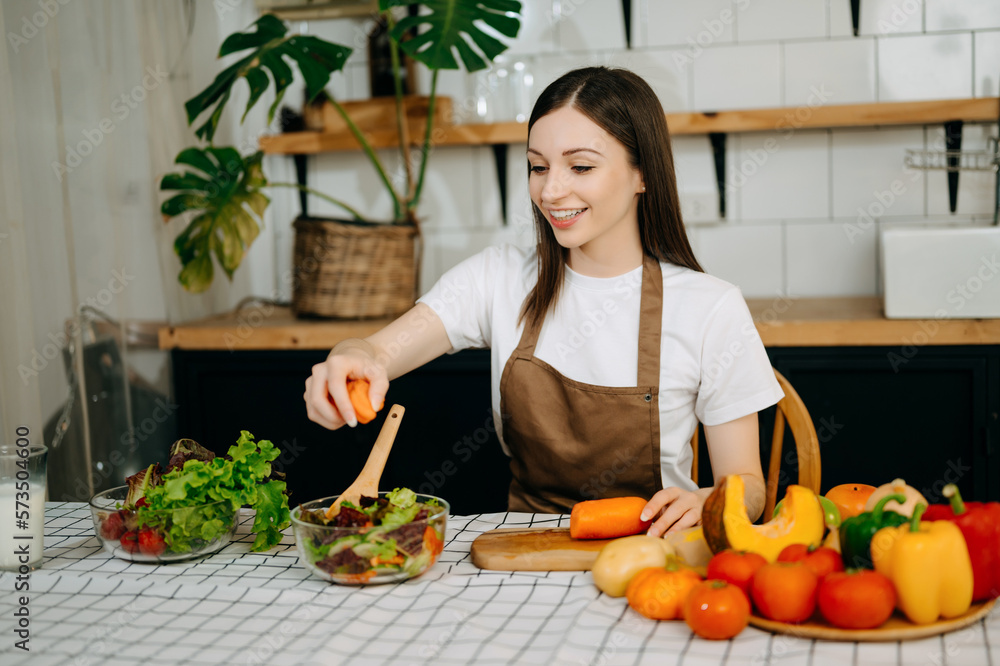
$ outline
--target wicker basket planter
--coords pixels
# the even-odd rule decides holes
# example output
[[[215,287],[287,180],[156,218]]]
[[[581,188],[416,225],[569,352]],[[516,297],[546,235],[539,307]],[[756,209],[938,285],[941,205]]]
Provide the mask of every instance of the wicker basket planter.
[[[300,217],[294,223],[295,235],[293,259],[294,278],[292,308],[296,315],[349,319],[394,317],[413,307],[417,294],[420,247],[420,234],[416,225],[378,224],[323,218]]]

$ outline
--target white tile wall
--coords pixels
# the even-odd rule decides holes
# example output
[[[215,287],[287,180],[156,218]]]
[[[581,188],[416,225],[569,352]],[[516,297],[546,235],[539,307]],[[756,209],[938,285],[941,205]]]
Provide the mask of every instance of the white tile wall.
[[[513,55],[551,53],[557,51],[556,34],[556,23],[552,5],[555,0],[537,0],[530,2],[522,2],[521,25],[516,38],[508,42],[509,47],[506,53]]]
[[[524,245],[524,239],[518,236],[514,227],[504,227],[495,230],[451,231],[429,234],[427,242],[436,271],[425,271],[420,287],[421,291],[427,291],[439,275],[468,257],[490,246],[508,243]],[[528,243],[534,243],[533,238]]]
[[[730,109],[778,107],[781,102],[780,47],[777,43],[764,44],[724,46],[703,51],[693,62],[694,92],[694,109],[704,111],[714,111]]]
[[[691,108],[690,81],[690,66],[683,53],[677,50],[613,50],[586,53],[576,56],[559,56],[546,58],[542,60],[535,59],[531,64],[535,85],[533,102],[546,86],[570,70],[587,66],[624,67],[642,76],[657,94],[663,107],[669,111],[681,111]]]
[[[825,37],[827,33],[827,3],[823,1],[783,0],[746,0],[738,11],[737,28],[737,38],[739,42],[756,41],[769,41],[777,39],[804,39]]]
[[[371,92],[369,71],[367,63],[363,62],[352,62],[347,63],[344,69],[347,80],[347,88],[344,98],[346,100],[361,100],[370,98]]]
[[[745,298],[759,298],[773,296],[784,291],[784,250],[781,223],[774,222],[769,224],[728,226],[724,225],[699,227],[689,230],[689,235],[695,237],[698,249],[697,258],[706,272],[739,286]]]
[[[701,0],[694,2],[687,0],[634,0],[633,5],[633,15],[639,18],[638,31],[634,32],[633,41],[634,46],[674,46],[681,45],[689,48],[695,53],[705,48],[733,42],[733,28],[736,22],[738,9],[731,0]]]
[[[979,97],[995,97],[1000,95],[1000,31],[974,32],[975,54],[975,63],[974,67],[975,87],[974,96]]]
[[[1000,3],[995,0],[925,0],[926,8],[926,28],[928,32],[941,31],[966,30],[988,28],[1000,28]]]
[[[473,123],[478,121],[476,114],[476,102],[473,95],[476,85],[475,77],[462,70],[443,70],[438,73],[437,90],[437,95],[449,97],[452,101],[453,115],[453,121],[457,123]],[[429,94],[432,76],[428,68],[420,67],[416,69],[417,93],[423,95]]]
[[[829,13],[828,36],[835,38],[853,36],[853,27],[850,0],[829,0],[828,5]]]
[[[835,131],[832,136],[832,185],[833,217],[838,218],[849,218],[867,223],[868,216],[877,219],[884,217],[915,216],[924,215],[924,186],[925,172],[905,169],[904,160],[906,149],[923,149],[924,133],[922,128],[898,128],[878,130],[868,129]]]
[[[707,136],[679,136],[672,139],[672,149],[683,218],[687,224],[710,221],[719,221],[718,208],[719,204],[714,163],[710,141]]]
[[[512,144],[508,145],[507,170],[507,224],[520,232],[533,229],[532,206],[527,184],[527,173],[526,144]]]
[[[958,34],[906,36],[878,39],[878,73],[879,101],[884,102],[935,99],[968,98],[972,96],[972,34]]]
[[[736,187],[741,203],[741,219],[746,220],[805,218],[826,218],[830,214],[829,136],[826,131],[798,131],[786,135],[766,133],[747,134],[742,137],[739,161],[730,168],[735,170],[730,180]]]
[[[620,3],[612,0],[541,0],[524,3],[524,24],[501,66],[522,62],[535,79],[525,103],[529,106],[547,84],[569,69],[594,64],[628,67],[650,82],[668,112],[789,107],[790,112],[816,103],[841,104],[997,96],[1000,92],[1000,0],[862,0],[861,37],[852,36],[849,0],[633,0],[632,50],[625,49]],[[906,148],[943,148],[943,128],[931,126],[764,132],[728,135],[727,220],[718,220],[716,186],[710,145],[707,136],[676,136],[673,141],[678,183],[692,244],[707,270],[741,286],[748,297],[872,294],[878,293],[876,230],[858,210],[879,218],[876,224],[984,224],[993,218],[995,181],[993,174],[962,172],[957,215],[949,214],[945,172],[905,172],[902,161]],[[508,220],[503,223],[492,148],[439,148],[432,157],[422,206],[426,243],[421,288],[426,289],[448,268],[485,245],[507,241],[529,246],[535,239],[524,164],[524,144],[508,146],[507,183]],[[358,153],[334,153],[310,158],[310,185],[386,219],[392,208],[366,159]],[[369,91],[364,48],[365,20],[310,22],[307,32],[360,48],[330,84],[339,99],[365,98]],[[438,92],[452,97],[460,121],[472,120],[476,93],[486,79],[460,71],[440,74]],[[275,192],[271,216],[282,225],[298,211],[294,192]],[[493,121],[513,117],[516,107],[508,94],[485,91]],[[983,149],[995,122],[966,126],[963,149]],[[311,213],[337,214],[336,208],[311,198]],[[379,151],[397,179],[398,159],[393,151]],[[429,73],[418,67],[420,90],[427,91]],[[275,180],[290,180],[289,174],[276,169],[268,174]],[[713,209],[709,215],[691,215],[694,207]],[[291,241],[288,233],[275,240],[281,248]]]
[[[852,296],[875,295],[877,266],[876,260],[877,232],[874,225],[864,233],[852,234],[847,223],[790,223],[786,225],[787,288],[790,294],[808,294],[812,296]]]
[[[668,113],[688,110],[692,108],[691,93],[691,61],[684,51],[675,49],[667,50],[630,50],[614,52],[607,63],[609,66],[622,67],[629,69],[644,78],[657,94],[661,104]]]
[[[859,27],[859,33],[863,35],[885,35],[923,32],[923,0],[864,0],[859,4],[861,9]]]
[[[483,149],[465,146],[452,146],[435,149],[429,158],[420,207],[420,215],[425,229],[472,229],[494,226],[499,226],[501,217],[499,209],[488,210],[482,205],[480,194],[484,184],[480,174],[482,170],[489,167],[493,155],[484,153]]]
[[[795,106],[810,103],[810,98],[815,99],[817,90],[823,91],[828,104],[834,105],[876,102],[875,38],[850,38],[846,39],[789,43],[784,46],[784,105]]]
[[[390,195],[365,154],[352,151],[316,155],[308,161],[308,182],[310,187],[331,197],[340,200],[357,209],[365,211],[367,216],[373,219],[391,220],[393,210]],[[339,217],[347,215],[345,211],[319,198],[311,197],[309,201],[309,210],[312,215]],[[399,162],[395,151],[379,150],[377,154],[391,178],[398,175],[397,169]]]
[[[559,13],[556,19],[556,29],[557,43],[560,50],[579,51],[609,49],[626,49],[624,20],[619,2],[592,2],[588,0],[561,0],[558,4]]]

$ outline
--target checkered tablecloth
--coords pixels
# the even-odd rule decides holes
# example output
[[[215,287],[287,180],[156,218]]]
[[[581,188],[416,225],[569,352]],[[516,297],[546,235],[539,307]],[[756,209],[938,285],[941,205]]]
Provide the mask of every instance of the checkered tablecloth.
[[[653,622],[633,613],[624,600],[607,597],[596,589],[588,572],[496,572],[477,569],[469,560],[470,543],[481,533],[502,526],[553,526],[565,524],[569,517],[510,513],[449,517],[445,549],[439,561],[421,577],[399,584],[358,587],[337,586],[312,577],[299,563],[290,532],[276,548],[262,555],[249,552],[251,514],[243,515],[236,540],[218,553],[196,561],[157,566],[124,562],[105,553],[94,535],[89,509],[82,503],[49,503],[46,508],[45,557],[42,568],[29,575],[30,590],[16,593],[14,574],[0,574],[0,665],[14,665],[281,664],[596,664],[714,665],[721,664],[907,664],[1000,664],[1000,620],[997,612],[966,629],[923,640],[882,643],[817,642],[748,628],[733,640],[717,642],[694,638],[683,622]],[[21,594],[30,597],[30,653],[15,648],[14,616]]]

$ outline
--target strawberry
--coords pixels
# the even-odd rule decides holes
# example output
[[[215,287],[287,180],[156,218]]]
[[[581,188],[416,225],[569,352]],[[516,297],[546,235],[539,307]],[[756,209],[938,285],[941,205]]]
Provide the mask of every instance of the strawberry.
[[[138,534],[138,549],[144,554],[154,556],[158,556],[166,550],[164,537],[159,533],[150,528],[143,528]]]
[[[139,548],[137,531],[126,531],[120,538],[120,543],[123,549],[128,553],[133,553],[138,552]]]
[[[100,534],[102,538],[109,540],[119,540],[126,531],[123,518],[119,511],[108,515],[102,522],[100,526]]]

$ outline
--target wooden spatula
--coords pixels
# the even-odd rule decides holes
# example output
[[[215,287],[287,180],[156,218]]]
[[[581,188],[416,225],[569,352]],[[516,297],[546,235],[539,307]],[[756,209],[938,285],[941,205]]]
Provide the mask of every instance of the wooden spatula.
[[[401,405],[395,404],[389,410],[383,426],[376,440],[365,465],[358,477],[338,498],[326,512],[326,519],[331,519],[337,515],[342,502],[349,501],[358,507],[360,496],[377,497],[378,491],[378,484],[405,410]]]

